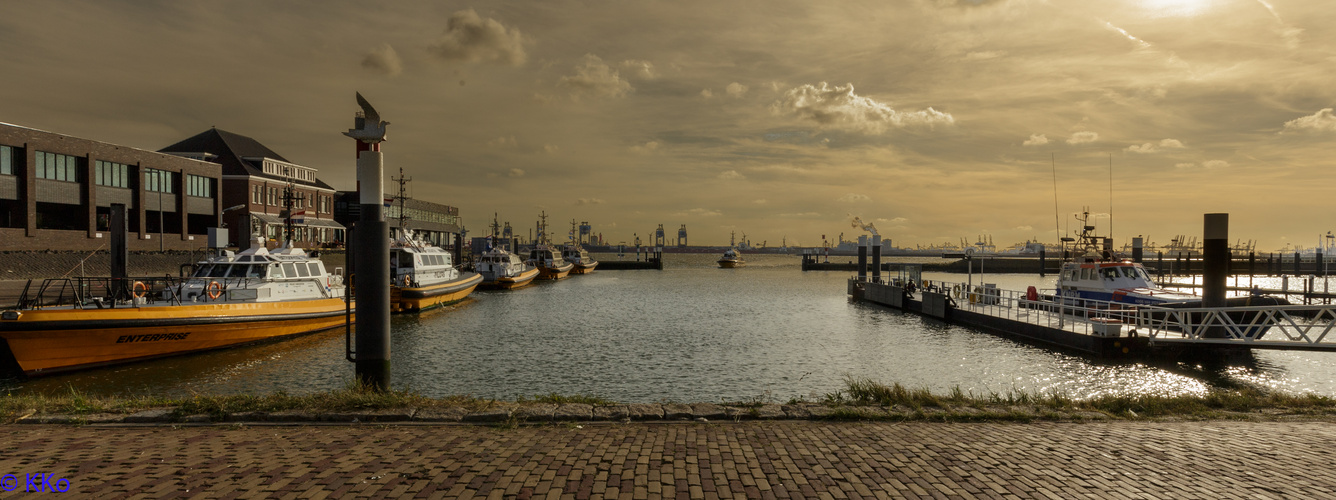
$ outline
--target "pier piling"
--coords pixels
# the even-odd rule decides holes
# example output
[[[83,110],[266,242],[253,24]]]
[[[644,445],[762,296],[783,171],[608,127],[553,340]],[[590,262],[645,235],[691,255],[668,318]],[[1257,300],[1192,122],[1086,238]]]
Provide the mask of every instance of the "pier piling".
[[[363,110],[355,119],[355,127],[344,134],[356,140],[358,194],[361,213],[357,229],[359,238],[351,244],[357,246],[355,253],[357,273],[355,277],[356,325],[356,346],[355,371],[358,382],[382,391],[390,389],[391,361],[390,321],[389,225],[385,219],[383,155],[379,144],[385,140],[385,127],[389,123],[381,121],[377,112],[358,94],[357,99]]]

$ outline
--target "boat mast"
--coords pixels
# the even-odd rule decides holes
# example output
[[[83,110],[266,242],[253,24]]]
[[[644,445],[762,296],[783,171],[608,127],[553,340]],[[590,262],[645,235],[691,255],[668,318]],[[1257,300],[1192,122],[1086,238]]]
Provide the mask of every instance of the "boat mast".
[[[408,218],[405,207],[406,199],[406,184],[413,178],[404,176],[402,166],[399,169],[399,177],[391,179],[397,182],[399,187],[396,199],[399,203],[399,207],[398,224],[400,235],[407,240],[407,231],[406,222]]]

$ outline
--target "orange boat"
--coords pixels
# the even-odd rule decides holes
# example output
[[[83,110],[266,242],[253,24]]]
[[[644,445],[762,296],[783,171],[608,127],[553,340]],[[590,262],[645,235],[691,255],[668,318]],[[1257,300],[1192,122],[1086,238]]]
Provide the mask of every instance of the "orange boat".
[[[392,266],[391,305],[394,312],[418,312],[436,307],[449,305],[460,302],[476,289],[483,280],[483,276],[473,272],[462,272],[454,267],[452,254],[439,247],[425,243],[409,234],[401,234],[400,238],[391,244],[390,259]]]
[[[92,278],[48,279],[34,290],[26,290],[16,307],[0,312],[0,363],[11,360],[23,374],[34,376],[247,344],[342,327],[353,308],[344,298],[343,276],[327,272],[322,262],[297,248],[289,247],[270,252],[259,244],[238,254],[227,251],[199,264],[191,277],[181,279],[159,278],[132,279]]]

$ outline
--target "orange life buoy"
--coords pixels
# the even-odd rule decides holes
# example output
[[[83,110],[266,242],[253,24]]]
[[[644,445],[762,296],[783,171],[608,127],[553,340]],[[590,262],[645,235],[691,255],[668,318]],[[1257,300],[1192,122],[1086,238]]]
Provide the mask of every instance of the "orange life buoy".
[[[222,288],[221,284],[216,281],[211,281],[206,287],[207,296],[211,299],[216,299],[221,296],[222,292]]]
[[[411,276],[407,274],[404,274],[401,281],[403,287],[407,287],[410,285],[411,281]]]
[[[143,283],[139,281],[135,281],[132,287],[132,292],[135,298],[140,298],[144,297],[148,289],[148,287]]]

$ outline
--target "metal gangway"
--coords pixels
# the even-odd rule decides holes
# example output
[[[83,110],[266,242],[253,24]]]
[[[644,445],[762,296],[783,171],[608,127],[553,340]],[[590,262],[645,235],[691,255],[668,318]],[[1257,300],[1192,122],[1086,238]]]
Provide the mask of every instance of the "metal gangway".
[[[1088,300],[1066,302],[1055,300],[1056,289],[1037,289],[1034,294],[984,285],[942,281],[924,281],[917,289],[946,294],[953,299],[955,308],[995,317],[1083,334],[1108,337],[1145,337],[1151,345],[1189,344],[1227,346],[1256,349],[1336,351],[1336,305],[1288,305],[1181,308]],[[893,278],[889,283],[898,286],[905,284]]]

